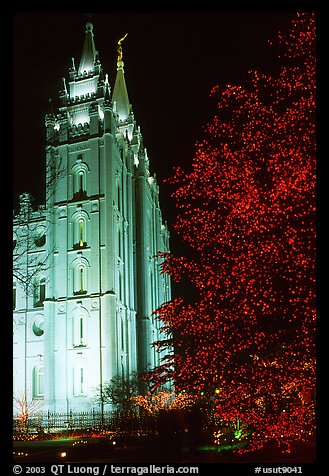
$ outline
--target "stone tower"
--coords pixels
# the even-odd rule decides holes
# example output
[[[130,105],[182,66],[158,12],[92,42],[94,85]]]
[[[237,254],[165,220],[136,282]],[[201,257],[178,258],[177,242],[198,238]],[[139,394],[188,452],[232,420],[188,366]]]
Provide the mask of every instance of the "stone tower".
[[[68,78],[64,78],[56,106],[51,104],[45,118],[46,136],[46,204],[36,212],[27,205],[29,194],[21,195],[21,208],[14,218],[14,256],[17,260],[16,267],[27,274],[33,292],[27,292],[19,278],[14,280],[14,392],[30,390],[29,398],[43,400],[43,408],[51,411],[88,410],[94,405],[95,388],[118,375],[125,378],[135,371],[142,372],[157,366],[161,357],[151,344],[160,337],[160,323],[153,319],[152,311],[171,298],[169,276],[160,274],[160,260],[154,257],[158,251],[169,251],[169,233],[163,221],[159,201],[159,188],[155,178],[149,173],[149,159],[130,104],[125,80],[121,41],[119,41],[116,78],[113,92],[96,50],[92,23],[88,21],[80,63],[77,68],[73,59]]]

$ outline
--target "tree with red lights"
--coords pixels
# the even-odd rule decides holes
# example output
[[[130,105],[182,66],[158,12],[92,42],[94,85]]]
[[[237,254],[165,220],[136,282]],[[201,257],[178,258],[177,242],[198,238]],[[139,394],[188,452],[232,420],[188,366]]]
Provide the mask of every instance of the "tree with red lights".
[[[292,441],[306,441],[314,432],[314,399],[310,398],[315,386],[315,161],[315,21],[313,14],[298,14],[286,36],[279,33],[276,44],[281,51],[276,74],[251,72],[245,86],[215,86],[210,93],[217,105],[215,118],[205,127],[205,139],[197,144],[190,172],[177,168],[170,181],[174,188],[173,196],[178,210],[175,229],[192,254],[183,256],[164,255],[163,272],[168,272],[176,283],[183,279],[195,288],[191,301],[177,298],[163,305],[157,312],[169,341],[157,343],[161,349],[174,341],[175,354],[161,366],[153,376],[159,384],[170,377],[175,383],[176,389],[197,396],[203,395],[223,423],[241,424],[252,433],[247,450],[263,447],[266,442],[276,440],[281,448],[288,451]]]

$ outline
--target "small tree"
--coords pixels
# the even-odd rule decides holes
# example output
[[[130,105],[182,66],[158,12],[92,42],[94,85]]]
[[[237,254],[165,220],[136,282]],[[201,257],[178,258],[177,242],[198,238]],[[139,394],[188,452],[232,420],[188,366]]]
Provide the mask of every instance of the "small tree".
[[[13,397],[14,403],[14,416],[19,419],[20,423],[21,431],[28,433],[28,428],[29,418],[37,413],[38,409],[40,409],[42,402],[41,400],[32,400],[28,398],[29,392],[29,388],[25,391],[21,391],[18,395]]]
[[[122,376],[118,375],[114,377],[109,381],[97,386],[96,391],[96,401],[102,405],[107,404],[113,405],[117,410],[125,413],[132,409],[133,404],[131,399],[138,394],[140,380],[139,376],[135,371],[126,378]]]
[[[163,390],[161,390],[155,393],[150,391],[145,395],[141,395],[133,396],[132,399],[134,405],[139,407],[145,410],[151,414],[157,413],[163,410],[181,410],[188,407],[193,404],[194,400],[189,394],[182,393],[176,396],[174,392],[170,392]]]

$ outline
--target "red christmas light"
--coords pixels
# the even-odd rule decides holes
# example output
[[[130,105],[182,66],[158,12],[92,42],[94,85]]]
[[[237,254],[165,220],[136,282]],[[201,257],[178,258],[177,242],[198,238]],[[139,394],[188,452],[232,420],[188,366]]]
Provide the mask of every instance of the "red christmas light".
[[[241,86],[213,87],[211,95],[217,103],[217,114],[205,129],[205,139],[198,143],[190,172],[178,168],[170,181],[175,187],[173,195],[178,211],[175,228],[187,246],[193,250],[195,257],[164,255],[163,272],[169,273],[175,281],[187,278],[196,289],[194,301],[186,304],[180,297],[162,306],[157,312],[168,335],[174,339],[176,352],[172,360],[166,361],[154,377],[174,379],[178,391],[184,390],[194,395],[204,394],[212,399],[214,411],[222,422],[242,421],[252,432],[251,442],[242,451],[258,448],[275,439],[283,450],[288,450],[293,441],[307,441],[314,432],[314,398],[309,397],[315,390],[315,57],[315,20],[313,14],[298,14],[287,37],[278,34],[278,44],[282,50],[278,74],[271,76],[261,72],[250,72],[248,84]],[[172,341],[157,343],[163,348]]]

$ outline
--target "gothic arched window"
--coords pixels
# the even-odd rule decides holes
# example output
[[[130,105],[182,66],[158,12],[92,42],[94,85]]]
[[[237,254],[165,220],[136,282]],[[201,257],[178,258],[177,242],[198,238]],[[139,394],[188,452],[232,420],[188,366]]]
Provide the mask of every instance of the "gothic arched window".
[[[13,235],[13,250],[16,248],[17,244],[17,236],[15,232]]]
[[[78,209],[72,216],[71,221],[71,237],[73,245],[73,249],[83,248],[87,247],[87,231],[88,227],[87,226],[89,219],[89,217],[86,211],[82,209]]]
[[[86,174],[84,171],[80,170],[75,176],[76,180],[75,189],[76,191],[82,193],[80,192],[86,191]]]
[[[74,285],[75,293],[86,293],[86,270],[85,266],[81,264],[75,268],[74,279]]]
[[[79,248],[83,248],[87,246],[87,241],[86,232],[87,228],[86,224],[86,220],[84,217],[80,217],[74,221],[73,226],[73,248],[75,249]]]
[[[117,204],[119,212],[123,213],[122,212],[122,192],[121,187],[118,183],[117,190],[118,195]]]
[[[88,262],[85,258],[80,258],[73,261],[72,272],[72,281],[73,293],[74,295],[85,294],[87,293],[88,283]]]
[[[78,159],[74,166],[72,167],[73,179],[73,199],[80,200],[87,198],[87,174],[89,170],[87,164]]]
[[[122,230],[118,229],[118,254],[119,258],[123,259],[121,258],[123,257],[122,254],[122,248],[121,235],[121,231]]]
[[[16,282],[13,282],[13,310],[17,309],[16,308],[17,295],[16,286]]]
[[[44,368],[42,365],[38,365],[33,368],[32,379],[32,390],[33,398],[42,398],[44,395]]]
[[[73,320],[73,346],[76,347],[86,346],[87,344],[87,319],[84,313],[78,313],[78,312],[74,315]]]
[[[37,277],[34,282],[33,297],[33,306],[36,307],[43,307],[45,298],[47,296],[45,295],[46,289],[46,282],[44,277]]]
[[[118,275],[118,279],[119,283],[118,284],[119,298],[123,303],[124,297],[124,282],[122,270],[120,269]]]
[[[125,335],[124,322],[122,316],[120,320],[121,322],[121,331],[120,329],[121,337],[121,350],[124,350],[125,348]]]
[[[77,362],[74,367],[73,370],[73,392],[74,396],[82,396],[86,395],[87,391],[87,371],[85,365],[81,362]]]

